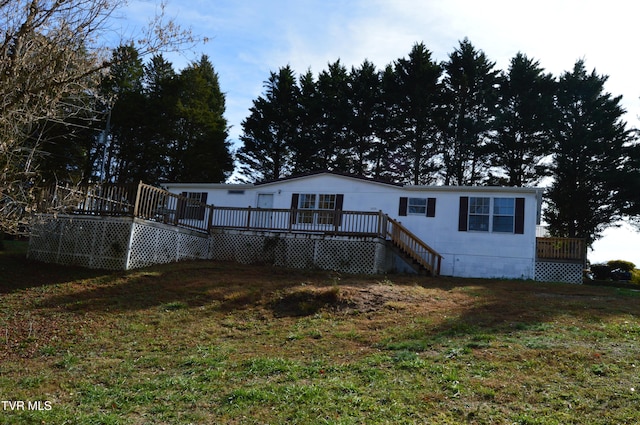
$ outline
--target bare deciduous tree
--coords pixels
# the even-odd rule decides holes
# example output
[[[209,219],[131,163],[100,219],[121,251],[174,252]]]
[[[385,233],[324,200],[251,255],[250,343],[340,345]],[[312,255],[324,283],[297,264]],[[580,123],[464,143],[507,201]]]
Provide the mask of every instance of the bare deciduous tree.
[[[73,116],[84,112],[91,106],[77,100],[95,98],[98,94],[96,87],[100,76],[110,65],[110,50],[115,44],[136,43],[141,52],[152,53],[162,50],[173,50],[195,42],[189,30],[183,30],[172,21],[164,18],[165,3],[160,4],[157,15],[149,20],[149,27],[140,30],[135,40],[125,40],[118,35],[112,19],[117,11],[126,5],[126,0],[0,0],[0,70],[0,232],[15,233],[21,228],[33,208],[36,188],[39,182],[38,161],[44,136],[36,131],[44,121],[64,121]],[[108,40],[113,40],[110,46]]]

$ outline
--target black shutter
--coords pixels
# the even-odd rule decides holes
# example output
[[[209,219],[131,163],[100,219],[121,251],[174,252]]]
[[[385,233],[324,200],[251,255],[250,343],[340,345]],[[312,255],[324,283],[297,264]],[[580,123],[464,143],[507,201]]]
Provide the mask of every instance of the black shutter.
[[[343,208],[344,196],[343,194],[336,194],[335,210],[338,211],[337,216],[337,226],[341,226],[342,222],[342,212]]]
[[[460,197],[459,218],[459,222],[458,231],[468,231],[468,213],[469,197]]]
[[[429,198],[427,199],[426,216],[429,217],[435,217],[436,207],[436,198]]]
[[[199,206],[198,213],[198,220],[204,220],[205,216],[206,203],[207,201],[208,193],[206,192],[202,192],[201,195],[200,202],[203,203]]]
[[[401,216],[407,216],[408,198],[406,197],[400,197],[399,210],[398,215]]]
[[[294,193],[292,194],[291,205],[290,220],[290,224],[296,224],[297,220],[297,212],[299,200],[299,195],[298,193]]]
[[[525,204],[525,198],[515,198],[515,234],[524,234],[524,216],[525,212],[524,208]]]

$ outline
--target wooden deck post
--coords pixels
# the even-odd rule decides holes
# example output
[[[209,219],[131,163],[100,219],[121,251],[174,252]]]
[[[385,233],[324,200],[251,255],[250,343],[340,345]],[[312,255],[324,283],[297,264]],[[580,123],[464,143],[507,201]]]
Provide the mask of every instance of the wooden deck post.
[[[140,180],[138,184],[137,189],[135,204],[134,205],[133,216],[136,217],[138,216],[141,197],[142,186],[143,184],[141,180]]]

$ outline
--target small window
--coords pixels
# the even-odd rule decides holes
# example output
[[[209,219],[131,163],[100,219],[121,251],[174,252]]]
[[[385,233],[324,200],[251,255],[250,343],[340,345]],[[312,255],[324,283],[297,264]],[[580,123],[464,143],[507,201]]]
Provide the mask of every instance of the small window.
[[[489,231],[490,203],[490,198],[486,197],[469,197],[469,215],[468,230],[473,231]]]
[[[245,191],[243,190],[228,190],[228,194],[233,195],[241,195],[245,194]]]
[[[435,217],[436,209],[436,198],[415,198],[399,197],[399,205],[398,216],[416,215],[420,215],[428,217]]]
[[[422,215],[426,215],[427,205],[427,198],[408,198],[408,214]]]

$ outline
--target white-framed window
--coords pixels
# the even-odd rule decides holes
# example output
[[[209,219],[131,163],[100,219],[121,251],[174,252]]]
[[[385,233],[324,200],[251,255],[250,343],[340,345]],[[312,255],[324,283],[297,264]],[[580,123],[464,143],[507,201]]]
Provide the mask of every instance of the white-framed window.
[[[460,208],[458,220],[458,231],[463,232],[469,231],[503,233],[512,233],[518,235],[525,234],[525,198],[521,197],[488,197],[460,196]]]
[[[330,225],[334,224],[335,212],[337,205],[338,194],[299,194],[297,209],[298,207],[297,223],[314,224],[326,224]]]
[[[461,204],[459,231],[472,231],[522,234],[524,231],[524,198],[498,197],[460,197]]]
[[[468,223],[468,231],[490,231],[489,227],[490,219],[490,198],[486,197],[470,197],[469,200]]]
[[[426,215],[427,207],[427,198],[408,198],[407,209],[407,213],[410,215]]]
[[[514,233],[515,213],[515,198],[493,198],[493,211],[492,230],[493,232]]]

